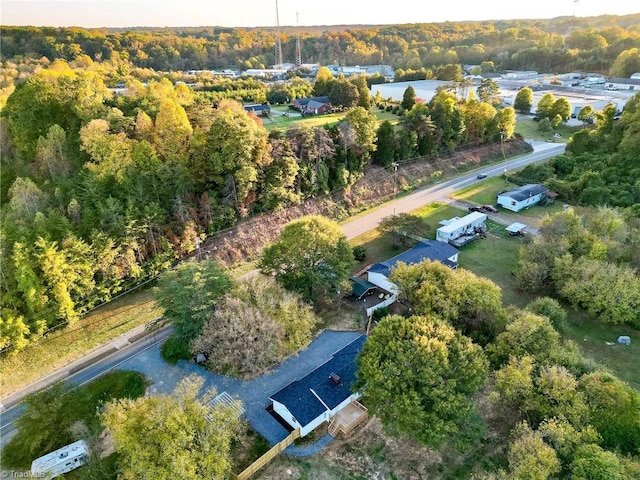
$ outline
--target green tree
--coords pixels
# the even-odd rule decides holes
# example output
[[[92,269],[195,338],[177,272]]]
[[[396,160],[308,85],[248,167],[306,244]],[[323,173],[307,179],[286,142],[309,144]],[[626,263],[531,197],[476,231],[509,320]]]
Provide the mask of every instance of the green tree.
[[[9,213],[12,219],[19,222],[30,221],[39,212],[43,212],[48,205],[50,200],[48,195],[44,192],[29,178],[17,177],[9,189]]]
[[[380,233],[391,235],[394,240],[394,246],[397,248],[405,247],[408,243],[415,243],[414,236],[424,237],[428,234],[430,227],[422,217],[407,213],[400,213],[400,214],[388,216],[381,220],[377,228]]]
[[[596,444],[592,444],[580,445],[575,452],[574,459],[570,467],[572,474],[572,478],[579,480],[623,480],[624,476],[622,463],[615,453],[606,451]]]
[[[591,105],[587,105],[582,107],[577,115],[577,119],[583,122],[583,124],[590,124],[594,122],[595,111]]]
[[[624,323],[640,327],[640,298],[637,294],[640,289],[640,276],[631,268],[584,256],[574,260],[567,254],[556,260],[553,275],[558,293],[575,305],[581,306],[604,321],[615,324]]]
[[[174,269],[166,271],[158,280],[157,286],[154,290],[155,301],[164,309],[164,317],[173,323],[175,336],[182,341],[186,342],[196,337],[200,332],[204,323],[211,314],[219,298],[231,288],[232,284],[230,277],[214,260],[207,259],[201,262],[197,262],[193,260],[183,263]]]
[[[536,116],[540,119],[547,118],[550,120],[555,116],[554,107],[556,100],[555,96],[551,93],[546,93],[540,100],[537,105]]]
[[[407,139],[406,135],[415,135],[415,147],[418,155],[429,155],[434,153],[437,147],[436,143],[437,137],[436,127],[430,116],[426,105],[420,103],[416,105],[402,117],[401,124],[402,128],[401,133]]]
[[[36,149],[35,167],[41,178],[53,180],[59,177],[64,177],[69,175],[71,171],[71,163],[69,158],[66,133],[58,124],[51,126],[46,137],[39,137]]]
[[[330,70],[326,67],[320,67],[316,75],[315,80],[313,87],[313,96],[327,96],[330,94],[333,84],[336,80]]]
[[[518,312],[513,320],[506,325],[505,331],[499,334],[495,342],[488,347],[487,353],[493,365],[498,366],[505,364],[511,357],[521,357],[527,355],[531,356],[538,365],[546,362],[556,353],[560,345],[560,336],[551,324],[548,318],[540,316],[527,312]]]
[[[572,107],[568,100],[564,97],[560,97],[555,101],[551,110],[552,117],[559,115],[563,122],[568,120],[571,116],[572,112]]]
[[[545,117],[545,118],[540,119],[538,123],[538,130],[543,133],[548,133],[552,131],[554,127],[553,122],[549,119]]]
[[[464,113],[464,117],[466,128],[467,139],[472,142],[484,142],[490,139],[497,133],[495,120],[497,113],[496,109],[488,103],[484,102],[470,102],[465,106]]]
[[[583,376],[579,380],[581,390],[584,394],[589,413],[589,421],[596,429],[602,438],[602,444],[605,448],[616,449],[626,454],[631,454],[640,450],[640,394],[629,385],[607,372],[597,371]]]
[[[240,203],[245,202],[250,192],[256,188],[260,171],[272,161],[268,153],[267,133],[261,125],[249,117],[239,105],[231,103],[224,104],[220,103],[210,129],[205,136],[204,145],[198,148],[191,165],[191,172],[194,179],[205,186],[216,186],[223,191],[224,200],[233,204],[238,208]]]
[[[331,90],[328,95],[330,103],[335,107],[340,107],[348,109],[354,107],[358,104],[360,98],[359,91],[356,85],[344,78],[339,78],[332,82]]]
[[[271,86],[268,90],[266,95],[267,101],[271,104],[279,105],[288,103],[291,98],[288,87],[284,84],[279,83]]]
[[[134,400],[127,399],[109,403],[101,416],[102,422],[110,430],[116,450],[119,454],[119,465],[123,479],[150,478],[176,478],[198,480],[204,478],[221,480],[227,478],[231,469],[230,451],[232,442],[239,428],[239,418],[235,410],[239,405],[227,405],[223,401],[212,407],[207,403],[215,397],[215,391],[207,391],[202,399],[199,395],[205,380],[195,375],[186,378],[179,384],[173,396],[161,395],[141,398]]]
[[[405,296],[416,314],[423,315],[433,314],[448,322],[479,343],[485,344],[493,340],[503,327],[504,319],[500,288],[490,280],[475,275],[464,269],[454,270],[438,262],[425,261],[412,265],[399,264],[393,271],[390,278],[399,288],[401,294]]]
[[[514,109],[520,113],[528,114],[530,111],[533,104],[533,90],[527,87],[523,87],[525,88],[520,89],[516,95],[514,102]]]
[[[371,96],[365,75],[361,74],[352,81],[358,90],[358,98],[357,105],[368,110],[370,109],[371,105]]]
[[[350,125],[353,130],[355,143],[358,149],[358,153],[362,164],[361,169],[370,157],[371,153],[375,151],[376,147],[376,132],[378,128],[378,122],[375,115],[361,107],[355,107],[348,112],[345,117],[345,122]]]
[[[555,449],[566,468],[573,458],[576,450],[580,445],[589,444],[600,442],[600,438],[596,430],[590,425],[575,427],[565,419],[557,418],[551,418],[543,421],[538,429],[547,443]]]
[[[514,440],[509,444],[508,457],[510,478],[521,480],[546,480],[552,477],[559,472],[561,466],[554,449],[547,445],[539,432],[533,431],[525,424],[519,424],[514,433]]]
[[[334,290],[340,287],[348,277],[353,261],[352,251],[340,227],[336,222],[320,216],[309,216],[288,223],[284,228],[278,240],[264,249],[260,262],[260,267],[265,274],[274,274],[276,279],[287,289],[300,292],[307,299],[315,298],[321,290]]]
[[[504,140],[510,139],[513,135],[515,130],[516,122],[516,116],[514,108],[510,107],[505,107],[497,112],[495,121],[496,121],[498,130],[501,134]]]
[[[156,117],[153,140],[157,151],[161,157],[167,160],[180,161],[185,161],[189,144],[189,138],[193,131],[184,109],[178,102],[171,100],[165,100],[160,106]]]
[[[403,94],[403,99],[401,103],[402,108],[407,111],[412,109],[416,102],[416,94],[414,89],[410,84],[405,90]]]
[[[495,107],[500,104],[499,89],[499,85],[493,80],[489,78],[481,80],[480,84],[477,88],[478,97],[481,102],[485,102]]]
[[[376,150],[374,156],[374,162],[385,167],[390,167],[395,158],[396,150],[395,131],[393,126],[389,121],[385,120],[380,125],[376,133],[377,140],[376,143]]]
[[[562,333],[567,327],[567,313],[557,300],[549,297],[538,297],[526,306],[526,310],[540,316],[548,318],[555,329]]]
[[[369,408],[379,418],[390,433],[398,435],[408,435],[429,446],[438,447],[459,433],[463,424],[472,416],[473,406],[468,397],[482,386],[486,378],[487,362],[480,348],[443,321],[432,315],[405,317],[395,315],[384,318],[372,332],[358,358],[357,389],[362,392]]]
[[[132,163],[131,153],[133,141],[127,138],[125,133],[114,134],[109,132],[109,125],[107,121],[103,119],[96,119],[91,121],[80,130],[81,149],[85,151],[90,157],[92,161],[84,165],[101,179],[112,177],[118,179],[122,179],[126,171]]]
[[[636,47],[621,51],[610,68],[610,76],[616,77],[629,78],[631,75],[640,71],[640,49]]]
[[[30,331],[28,326],[25,322],[23,316],[13,309],[3,308],[0,317],[0,349],[4,350],[12,354],[16,353],[26,346],[29,342],[28,338]]]
[[[271,277],[257,276],[238,283],[233,290],[219,300],[213,313],[205,324],[201,333],[192,343],[191,349],[195,354],[203,353],[208,357],[207,365],[214,371],[230,375],[251,376],[262,372],[308,344],[311,339],[313,329],[319,322],[310,305],[304,303],[296,293],[287,291]]]

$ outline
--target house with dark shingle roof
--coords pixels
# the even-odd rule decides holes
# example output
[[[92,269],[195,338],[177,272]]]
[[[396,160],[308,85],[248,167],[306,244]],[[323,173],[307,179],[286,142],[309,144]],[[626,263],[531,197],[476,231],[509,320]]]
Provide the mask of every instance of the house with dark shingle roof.
[[[394,294],[397,294],[397,286],[388,280],[393,268],[400,262],[410,265],[419,263],[425,260],[436,261],[440,262],[452,268],[457,268],[459,250],[447,243],[435,241],[421,241],[412,248],[386,261],[377,263],[372,266],[367,273],[367,278],[369,282],[377,286]]]
[[[529,184],[515,188],[507,192],[499,194],[497,198],[497,205],[509,210],[516,212],[518,212],[524,208],[527,208],[540,202],[541,200],[549,191],[546,187],[538,184]]]
[[[332,358],[303,377],[296,380],[270,396],[274,411],[288,424],[294,429],[300,429],[300,435],[305,436],[324,422],[328,422],[345,407],[360,397],[358,393],[352,392],[352,387],[356,377],[356,357],[361,350],[366,340],[366,336],[362,335],[334,354]]]
[[[292,107],[300,112],[304,115],[323,114],[331,112],[332,106],[327,95],[322,97],[312,97],[296,99],[292,102]]]
[[[244,107],[245,111],[254,113],[258,116],[268,116],[270,113],[270,106],[267,104],[245,104]]]

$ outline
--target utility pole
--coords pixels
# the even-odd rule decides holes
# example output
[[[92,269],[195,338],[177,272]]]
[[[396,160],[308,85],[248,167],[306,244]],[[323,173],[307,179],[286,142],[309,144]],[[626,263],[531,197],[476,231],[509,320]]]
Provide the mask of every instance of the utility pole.
[[[394,182],[394,187],[393,191],[394,195],[394,201],[397,197],[397,173],[398,165],[400,165],[396,162],[392,162],[392,166],[394,170],[393,176]],[[395,208],[394,206],[393,215],[395,218]]]
[[[505,154],[504,147],[504,130],[500,131],[501,144],[501,148],[503,156],[503,160],[507,160],[507,165],[504,172],[505,180],[505,181],[508,185],[508,172],[510,165],[509,159],[507,159]]]
[[[276,27],[275,59],[275,65],[281,66],[283,62],[282,49],[280,34],[279,13],[278,5],[278,1],[276,0]]]
[[[297,33],[296,40],[296,49],[295,68],[298,69],[300,68],[302,64],[301,53],[301,48],[300,35],[299,31],[295,33]],[[299,20],[298,13],[296,10],[296,26],[299,27]]]
[[[393,162],[392,164],[394,171],[394,198],[398,197],[397,196],[397,170],[399,165],[397,162]]]

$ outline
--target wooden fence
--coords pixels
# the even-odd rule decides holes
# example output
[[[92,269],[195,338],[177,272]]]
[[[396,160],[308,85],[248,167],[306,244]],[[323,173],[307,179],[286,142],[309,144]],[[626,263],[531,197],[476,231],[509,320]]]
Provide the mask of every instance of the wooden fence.
[[[290,435],[274,446],[243,471],[236,476],[236,480],[244,480],[248,479],[259,470],[265,466],[274,458],[278,455],[297,439],[300,438],[300,429],[296,429],[289,434]]]

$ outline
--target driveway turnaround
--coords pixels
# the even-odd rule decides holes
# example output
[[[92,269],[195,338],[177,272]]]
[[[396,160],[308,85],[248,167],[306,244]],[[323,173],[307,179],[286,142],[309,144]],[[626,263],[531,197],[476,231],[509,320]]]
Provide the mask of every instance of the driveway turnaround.
[[[282,363],[262,376],[249,381],[245,381],[222,375],[212,373],[197,365],[179,361],[177,366],[169,365],[160,358],[160,346],[152,348],[138,356],[121,364],[119,369],[134,370],[143,373],[152,382],[151,391],[163,394],[171,393],[182,378],[193,373],[200,375],[205,379],[205,388],[215,388],[219,393],[225,391],[231,395],[237,397],[242,401],[249,424],[273,446],[285,438],[289,432],[265,410],[270,405],[269,396],[278,391],[293,381],[304,376],[330,359],[332,355],[360,336],[361,332],[324,331],[310,343],[308,347],[296,355],[290,357]],[[311,455],[328,443],[331,438],[321,438],[316,447],[310,446],[299,449],[292,446],[286,452],[298,456]]]

